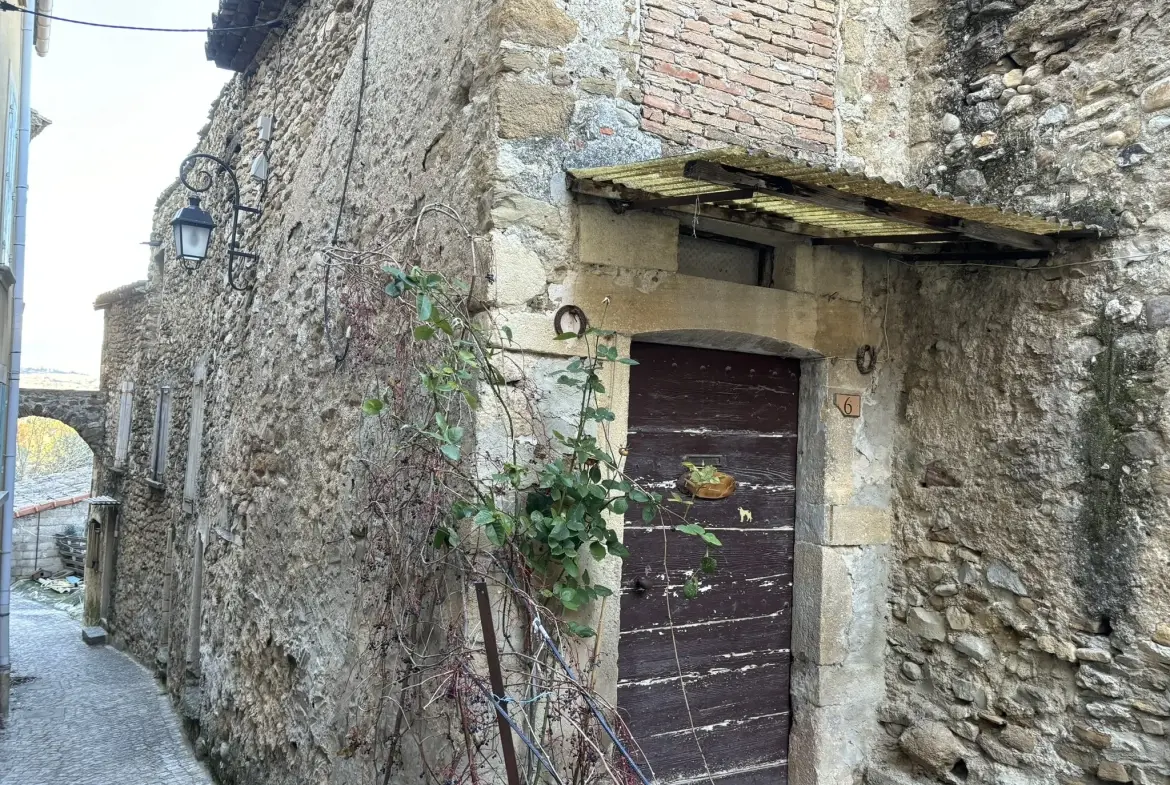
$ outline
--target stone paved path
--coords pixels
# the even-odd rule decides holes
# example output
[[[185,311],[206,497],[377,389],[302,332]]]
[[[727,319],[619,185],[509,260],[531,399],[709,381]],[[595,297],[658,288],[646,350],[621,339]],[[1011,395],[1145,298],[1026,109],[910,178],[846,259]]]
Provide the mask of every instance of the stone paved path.
[[[145,668],[111,647],[88,647],[81,641],[79,624],[63,612],[14,595],[12,625],[14,676],[36,678],[13,688],[12,710],[6,730],[0,730],[0,785],[211,785],[212,781],[185,743],[178,720],[159,684]]]

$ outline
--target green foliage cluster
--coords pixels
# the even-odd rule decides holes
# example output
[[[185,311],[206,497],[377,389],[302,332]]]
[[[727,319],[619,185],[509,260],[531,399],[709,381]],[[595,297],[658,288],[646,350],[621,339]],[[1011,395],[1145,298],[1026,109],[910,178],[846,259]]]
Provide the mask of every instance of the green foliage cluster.
[[[697,597],[702,576],[715,571],[716,563],[709,548],[721,546],[717,537],[699,524],[685,520],[692,503],[675,492],[669,500],[682,506],[683,514],[667,511],[663,495],[642,489],[622,472],[620,456],[615,456],[604,437],[606,425],[616,419],[613,412],[599,405],[599,396],[606,392],[602,373],[609,363],[636,365],[636,361],[619,355],[612,331],[592,327],[583,334],[563,333],[556,340],[584,340],[587,352],[558,373],[557,384],[579,392],[579,405],[570,433],[553,432],[556,451],[546,460],[502,462],[489,477],[461,475],[473,493],[452,503],[448,522],[435,532],[434,545],[438,548],[459,547],[461,533],[469,522],[496,548],[514,548],[541,582],[541,596],[571,613],[613,593],[590,574],[588,557],[597,563],[609,556],[624,558],[630,555],[606,516],[623,516],[637,504],[643,522],[650,524],[671,513],[682,521],[673,530],[701,539],[708,549],[699,566],[690,572],[683,587],[686,598]],[[387,267],[389,297],[408,301],[413,296],[414,339],[439,347],[435,359],[419,370],[419,383],[436,400],[433,422],[412,425],[455,469],[463,459],[465,429],[451,421],[456,407],[480,408],[479,395],[487,390],[504,406],[503,378],[493,364],[497,350],[467,315],[464,305],[469,287],[415,267],[409,273],[397,267]],[[387,403],[377,398],[364,402],[367,415],[383,415]],[[692,480],[701,482],[715,467],[688,467]],[[590,628],[565,620],[570,632],[583,637],[594,634]],[[514,340],[509,327],[500,330],[506,343]]]

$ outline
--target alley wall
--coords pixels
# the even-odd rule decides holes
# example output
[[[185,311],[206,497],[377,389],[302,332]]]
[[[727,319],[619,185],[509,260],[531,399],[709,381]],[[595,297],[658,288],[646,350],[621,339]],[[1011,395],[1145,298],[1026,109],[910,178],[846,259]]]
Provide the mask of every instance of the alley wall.
[[[227,160],[244,183],[242,201],[265,212],[243,220],[240,248],[260,254],[249,292],[230,291],[224,280],[230,199],[220,176],[203,202],[221,227],[207,262],[196,273],[185,270],[169,250],[170,221],[187,196],[177,184],[159,198],[154,234],[169,243],[149,260],[146,285],[108,304],[102,386],[110,395],[107,463],[98,491],[119,496],[117,561],[113,583],[112,637],[141,661],[157,666],[198,750],[223,782],[369,781],[384,762],[364,740],[394,718],[376,707],[387,688],[376,637],[386,597],[376,562],[384,556],[364,498],[353,489],[370,479],[368,442],[382,436],[364,430],[361,402],[396,380],[401,328],[384,314],[382,284],[369,285],[387,257],[368,257],[347,265],[328,253],[333,247],[371,251],[410,235],[419,209],[432,202],[448,204],[473,230],[483,222],[479,200],[487,179],[485,63],[487,4],[473,0],[457,3],[307,2],[288,31],[271,41],[253,69],[231,81],[213,108],[197,148]],[[439,231],[424,226],[418,246],[426,264],[470,278],[475,274],[455,223]],[[172,389],[169,447],[161,483],[147,482],[159,388]],[[134,382],[130,457],[124,472],[112,470],[121,382]],[[255,129],[261,114],[276,118],[267,186],[249,179],[249,165],[262,146]],[[205,368],[203,430],[192,442],[189,429],[197,366]],[[193,442],[202,455],[194,504],[184,505],[185,469]]]
[[[906,30],[915,76],[910,166],[926,187],[1097,224],[1117,239],[1088,243],[1055,257],[1049,270],[915,268],[898,271],[903,328],[892,357],[906,368],[897,472],[897,555],[891,577],[888,700],[882,711],[890,771],[875,764],[870,781],[900,780],[900,771],[981,782],[1167,782],[1170,770],[1166,733],[1170,604],[1164,566],[1170,545],[1166,498],[1167,235],[1166,151],[1168,147],[1167,16],[1162,6],[1043,2],[1030,3],[912,4]]]

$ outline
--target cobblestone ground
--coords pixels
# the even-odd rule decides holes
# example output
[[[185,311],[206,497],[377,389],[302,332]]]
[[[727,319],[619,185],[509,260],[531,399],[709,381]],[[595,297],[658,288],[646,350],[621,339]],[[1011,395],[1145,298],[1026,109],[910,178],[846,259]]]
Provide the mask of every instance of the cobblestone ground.
[[[35,677],[14,687],[8,728],[0,731],[0,785],[211,785],[212,781],[184,741],[179,721],[163,691],[147,670],[111,647],[88,647],[81,641],[79,624],[63,612],[14,595],[13,599],[12,634],[14,677]]]

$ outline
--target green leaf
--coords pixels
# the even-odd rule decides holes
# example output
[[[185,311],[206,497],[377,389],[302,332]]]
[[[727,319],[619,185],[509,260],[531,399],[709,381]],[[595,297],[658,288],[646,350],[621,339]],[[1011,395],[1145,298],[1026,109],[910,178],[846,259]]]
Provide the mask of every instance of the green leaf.
[[[383,401],[376,399],[368,399],[363,404],[363,412],[367,415],[375,416],[380,414],[384,410],[384,405]]]
[[[461,447],[457,444],[445,444],[440,449],[441,452],[446,458],[452,462],[459,462],[461,455]]]
[[[449,336],[453,335],[454,331],[452,326],[448,320],[439,318],[441,319],[435,319],[433,324]]]
[[[494,511],[487,509],[481,509],[473,518],[474,523],[481,526],[488,524],[494,519]]]
[[[647,523],[653,522],[657,514],[657,510],[655,506],[651,505],[646,505],[642,511],[642,520]]]
[[[464,390],[463,395],[469,407],[474,410],[479,409],[479,400],[477,396],[468,391]]]
[[[605,586],[601,585],[598,585],[592,588],[595,597],[599,598],[612,596],[612,590]]]
[[[504,543],[504,534],[500,526],[494,525],[485,526],[484,531],[490,542],[497,547],[502,547]]]
[[[595,636],[596,632],[591,628],[572,621],[566,621],[565,626],[569,633],[579,638],[590,638]]]
[[[430,321],[434,314],[434,308],[433,303],[428,296],[420,294],[417,298],[417,314],[419,319],[425,322]]]
[[[684,585],[683,589],[685,598],[689,600],[693,600],[699,596],[699,586],[693,579],[687,581]]]
[[[630,358],[618,358],[616,362],[629,366],[634,366],[639,365],[639,362]]]
[[[512,331],[510,327],[506,325],[502,327],[502,332],[505,337],[509,342],[513,342],[513,335]]]
[[[628,509],[629,505],[628,500],[624,497],[618,497],[611,502],[611,510],[616,514],[624,514]]]
[[[565,332],[557,335],[554,340],[561,341],[570,340],[574,340],[579,337],[577,333],[569,332]]]
[[[444,527],[441,527],[436,530],[433,541],[433,547],[437,549],[447,548],[450,544],[450,531]]]
[[[580,568],[575,559],[565,559],[562,563],[562,567],[565,573],[566,574],[575,579],[580,578]]]
[[[701,525],[692,523],[676,526],[676,531],[691,536],[701,537],[707,532]]]
[[[631,500],[636,503],[643,504],[649,501],[650,497],[638,488],[632,488],[629,493]]]
[[[591,542],[589,547],[591,555],[598,562],[602,561],[605,557],[607,552],[605,547],[601,542]]]
[[[715,559],[709,555],[703,557],[701,561],[701,570],[707,574],[713,574],[717,568],[717,563]]]
[[[630,557],[630,552],[624,544],[618,541],[608,542],[607,548],[611,556],[612,555],[624,559]]]
[[[462,441],[464,434],[464,430],[462,427],[454,426],[447,429],[446,436],[449,441],[454,443],[458,443]]]
[[[581,382],[566,375],[562,375],[557,381],[558,384],[571,387],[578,388],[581,386]]]
[[[704,542],[713,547],[722,547],[722,544],[716,535],[710,532],[705,531],[701,536]]]
[[[416,340],[428,340],[435,335],[435,328],[425,324],[416,326],[413,332],[413,335]]]
[[[565,608],[571,611],[577,610],[580,606],[580,602],[577,595],[577,591],[570,587],[564,587],[558,593],[558,597]]]

